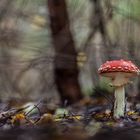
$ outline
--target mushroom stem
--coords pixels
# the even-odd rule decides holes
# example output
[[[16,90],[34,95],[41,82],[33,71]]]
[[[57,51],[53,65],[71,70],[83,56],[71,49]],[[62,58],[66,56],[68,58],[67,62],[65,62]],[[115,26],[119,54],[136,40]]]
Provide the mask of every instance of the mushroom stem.
[[[124,116],[125,112],[125,91],[124,86],[118,86],[116,87],[115,88],[115,96],[114,111],[114,118],[121,118],[119,117]]]

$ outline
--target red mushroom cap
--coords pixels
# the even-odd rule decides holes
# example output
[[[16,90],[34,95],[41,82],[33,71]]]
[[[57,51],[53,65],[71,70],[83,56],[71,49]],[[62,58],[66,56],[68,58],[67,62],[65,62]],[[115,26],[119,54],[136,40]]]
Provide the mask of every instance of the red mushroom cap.
[[[99,74],[105,74],[105,77],[107,73],[121,72],[126,73],[131,73],[131,75],[138,75],[138,74],[140,70],[130,61],[126,61],[121,59],[122,60],[118,60],[108,61],[103,64],[103,66],[102,64],[98,70]]]

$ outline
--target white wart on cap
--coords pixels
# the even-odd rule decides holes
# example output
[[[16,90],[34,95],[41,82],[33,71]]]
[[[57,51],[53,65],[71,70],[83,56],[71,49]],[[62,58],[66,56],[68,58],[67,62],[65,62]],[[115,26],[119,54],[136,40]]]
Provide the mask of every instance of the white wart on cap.
[[[122,60],[118,60],[108,61],[103,64],[103,66],[102,64],[98,70],[99,74],[102,76],[111,78],[112,82],[113,85],[116,86],[120,86],[124,84],[128,83],[129,79],[130,78],[134,77],[138,75],[140,71],[137,66],[135,66],[131,61],[127,61],[120,59]]]

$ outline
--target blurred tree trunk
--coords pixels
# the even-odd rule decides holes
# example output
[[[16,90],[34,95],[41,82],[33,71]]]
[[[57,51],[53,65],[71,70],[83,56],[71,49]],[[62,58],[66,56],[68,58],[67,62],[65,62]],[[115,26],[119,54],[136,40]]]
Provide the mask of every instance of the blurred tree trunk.
[[[82,98],[81,90],[79,85],[78,78],[79,71],[78,71],[76,59],[77,53],[76,53],[74,41],[70,30],[70,26],[67,9],[65,0],[48,0],[48,6],[49,12],[50,24],[52,35],[53,44],[55,51],[55,59],[54,63],[55,81],[59,92],[61,97],[62,102],[63,104],[66,99],[68,102],[68,104],[74,103],[75,102]]]

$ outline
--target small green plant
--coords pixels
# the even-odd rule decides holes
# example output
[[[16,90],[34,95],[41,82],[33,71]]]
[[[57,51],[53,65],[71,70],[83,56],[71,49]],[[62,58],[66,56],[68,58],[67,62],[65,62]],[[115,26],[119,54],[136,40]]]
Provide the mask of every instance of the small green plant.
[[[94,87],[93,90],[92,96],[96,98],[98,98],[106,96],[110,96],[112,93],[108,88],[100,86],[101,85],[98,85]]]
[[[106,80],[102,79],[102,81],[97,85],[93,88],[92,92],[91,97],[98,99],[104,99],[108,100],[109,103],[113,103],[113,87],[112,87],[108,84]]]

